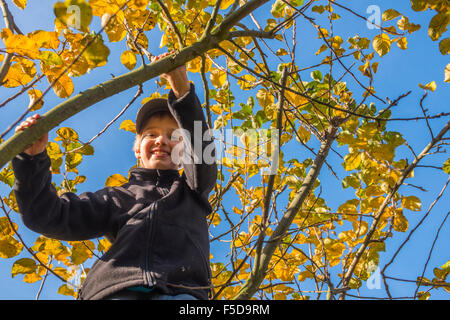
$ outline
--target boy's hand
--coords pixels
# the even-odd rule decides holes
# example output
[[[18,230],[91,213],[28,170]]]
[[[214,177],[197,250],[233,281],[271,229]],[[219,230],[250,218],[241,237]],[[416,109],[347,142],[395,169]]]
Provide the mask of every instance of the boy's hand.
[[[187,66],[183,65],[167,73],[161,74],[160,76],[168,81],[176,97],[179,98],[185,95],[190,89],[190,83],[187,77],[187,72],[186,67]],[[166,53],[164,53],[158,56],[152,58],[151,62],[154,62],[165,57],[174,53],[174,51]]]
[[[46,147],[48,140],[48,133],[47,133],[31,145],[26,148],[23,152],[31,156],[33,156],[43,152],[46,148]],[[15,132],[17,132],[25,129],[30,127],[35,124],[40,117],[39,113],[29,117],[18,126],[15,128]]]

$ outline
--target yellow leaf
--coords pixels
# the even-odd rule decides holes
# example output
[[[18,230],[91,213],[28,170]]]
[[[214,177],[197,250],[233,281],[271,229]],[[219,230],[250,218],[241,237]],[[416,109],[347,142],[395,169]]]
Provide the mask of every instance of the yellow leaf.
[[[368,197],[377,197],[384,194],[385,193],[380,186],[376,185],[371,185],[373,186],[368,186],[365,191],[365,195]]]
[[[10,258],[16,256],[21,252],[23,247],[21,243],[11,236],[7,235],[8,236],[1,237],[0,240],[0,258]]]
[[[447,27],[450,21],[450,15],[446,12],[443,12],[436,14],[431,20],[429,25],[428,34],[433,41],[434,41],[438,40],[443,33],[447,31]]]
[[[279,261],[281,262],[277,263],[274,269],[275,276],[279,279],[283,281],[292,281],[294,278],[294,274],[298,272],[298,269],[296,265],[290,265],[283,261]]]
[[[256,97],[257,99],[262,108],[264,109],[273,104],[274,104],[274,97],[269,91],[264,89],[261,89],[257,92]]]
[[[441,41],[439,45],[439,49],[442,55],[448,55],[446,54],[450,53],[450,38],[446,38]]]
[[[217,68],[213,68],[210,72],[210,79],[213,85],[218,89],[220,89],[224,84],[227,78],[227,76],[226,72],[222,70]]]
[[[123,52],[121,56],[121,62],[127,69],[131,70],[135,67],[137,62],[137,58],[135,53],[129,50],[127,50]]]
[[[28,57],[34,60],[39,56],[39,49],[35,42],[29,36],[23,35],[9,34],[6,40],[4,40],[6,47],[8,53],[14,53]]]
[[[27,273],[29,274],[25,274],[24,277],[23,281],[26,283],[34,283],[42,279],[42,277],[36,273]]]
[[[301,142],[305,143],[309,141],[311,137],[311,133],[309,130],[302,126],[301,125],[297,131],[297,133],[295,136],[298,141]],[[301,139],[301,141],[298,140]]]
[[[41,99],[43,96],[41,91],[37,89],[30,89],[28,92],[28,93],[30,100],[28,108],[30,108],[30,106],[34,104],[34,106],[29,110],[34,111],[35,111],[41,108],[42,108],[44,101],[43,103],[43,99]],[[40,98],[40,101],[36,103],[37,102]]]
[[[374,49],[380,56],[381,57],[385,55],[390,51],[391,43],[389,36],[385,33],[383,33],[383,34],[375,36],[375,37],[372,43]]]
[[[396,210],[393,222],[393,228],[395,231],[402,232],[406,232],[409,226],[408,220],[405,217],[401,211],[402,210]]]
[[[415,196],[409,196],[407,197],[402,197],[401,203],[403,208],[408,209],[412,211],[420,211],[421,209],[421,202],[419,198]]]
[[[12,276],[13,277],[14,277],[19,274],[24,274],[33,273],[36,271],[37,267],[36,263],[33,259],[27,258],[23,258],[18,260],[13,264],[11,272]]]
[[[124,39],[127,33],[126,29],[125,28],[122,23],[120,23],[118,18],[108,13],[105,13],[102,17],[102,26],[104,26],[105,33],[106,33],[110,42],[116,42],[120,41]]]
[[[399,16],[400,14],[400,13],[393,9],[387,9],[382,15],[382,21],[387,21],[392,20]]]
[[[68,286],[67,284],[64,284],[58,289],[57,293],[63,295],[76,297],[76,293],[73,288]]]
[[[0,238],[4,236],[13,235],[14,235],[15,232],[13,231],[16,230],[17,230],[17,224],[13,223],[14,229],[14,230],[11,227],[11,226],[7,217],[0,217]]]
[[[409,18],[402,16],[402,17],[397,23],[397,25],[400,30],[407,31],[410,33],[414,32],[420,29],[421,26],[409,22]]]
[[[25,9],[27,2],[27,0],[13,0],[13,3],[18,7],[23,10],[24,9]]]
[[[397,43],[398,47],[402,49],[402,50],[406,50],[407,49],[407,45],[408,43],[406,38],[404,37],[403,37],[399,39]]]
[[[361,163],[361,153],[355,152],[357,153],[351,153],[346,155],[344,159],[344,166],[345,170],[350,171],[355,169],[359,167]]]
[[[450,63],[448,64],[447,65],[444,71],[445,76],[444,77],[444,81],[446,82],[450,82]]]
[[[433,81],[425,85],[419,84],[419,88],[420,87],[425,90],[430,90],[434,92],[436,90],[437,86],[435,81]]]
[[[312,279],[314,275],[313,274],[313,273],[308,270],[306,270],[304,271],[299,273],[298,278],[299,281],[301,282],[307,279],[308,278]]]
[[[201,72],[202,62],[201,57],[198,57],[192,60],[187,63],[187,67],[188,71],[195,73],[197,73]],[[205,72],[209,72],[211,70],[212,62],[210,59],[206,59],[205,64]]]
[[[224,0],[221,2],[220,9],[222,10],[226,10],[229,6],[235,2],[234,0]]]
[[[290,103],[294,104],[296,108],[300,107],[301,108],[305,107],[309,102],[309,100],[303,96],[289,91],[285,91],[285,94],[286,98],[289,102]],[[298,88],[293,88],[296,90],[298,90]]]
[[[107,179],[105,183],[105,186],[108,187],[120,186],[128,182],[128,179],[127,179],[123,176],[120,174],[114,174],[107,178]]]
[[[133,133],[136,133],[136,128],[135,123],[131,120],[127,119],[122,122],[119,128],[120,129],[127,131],[129,131]]]
[[[84,263],[87,259],[92,258],[93,254],[93,250],[95,249],[95,246],[93,242],[89,240],[85,240],[87,241],[72,243],[71,257],[70,257],[73,264],[78,265]]]
[[[254,87],[254,82],[256,82],[256,78],[254,76],[247,74],[242,76],[241,76],[237,83],[241,88],[242,90],[246,90],[251,89]]]
[[[216,211],[215,213],[214,211],[213,216],[209,215],[208,218],[210,220],[211,220],[211,223],[215,226],[219,225],[221,221],[221,217],[220,216]],[[212,220],[210,219],[212,218]]]
[[[67,98],[71,96],[74,90],[74,86],[72,81],[71,78],[66,75],[63,75],[59,78],[52,75],[47,75],[48,83],[53,84],[52,87],[53,90],[56,95],[61,98]],[[54,84],[52,82],[56,81]]]
[[[104,252],[108,251],[111,246],[111,243],[106,238],[102,238],[101,240],[100,238],[98,245],[97,250],[103,252]]]
[[[28,36],[33,40],[38,48],[54,49],[56,50],[59,46],[60,41],[59,41],[57,32],[50,32],[41,30],[37,30],[32,32],[28,35]]]
[[[61,127],[56,131],[57,135],[57,137],[53,140],[58,141],[63,141],[63,146],[71,142],[75,142],[79,139],[78,135],[76,131],[69,127]]]
[[[33,80],[34,76],[30,76],[23,68],[19,63],[14,63],[16,64],[11,65],[6,76],[5,77],[3,86],[8,88],[12,88],[20,86],[24,86]]]
[[[429,299],[431,296],[430,292],[419,291],[417,294],[418,299],[421,300],[429,300]]]
[[[341,256],[346,248],[344,244],[339,242],[338,242],[329,246],[325,246],[325,247],[327,254],[334,258],[337,258]]]

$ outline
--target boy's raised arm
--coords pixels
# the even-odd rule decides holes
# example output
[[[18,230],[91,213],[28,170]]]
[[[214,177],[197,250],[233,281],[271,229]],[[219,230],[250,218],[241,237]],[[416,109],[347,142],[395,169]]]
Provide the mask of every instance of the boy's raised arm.
[[[206,201],[209,194],[216,184],[217,174],[216,155],[214,142],[212,133],[209,129],[199,100],[195,92],[195,87],[187,78],[186,66],[183,65],[170,72],[161,75],[161,77],[166,79],[169,83],[172,89],[168,96],[169,108],[180,128],[189,131],[190,141],[185,141],[183,153],[190,153],[182,157],[183,161],[184,172],[187,182],[191,189],[201,194]],[[153,61],[162,58],[171,53],[167,53],[154,58]]]

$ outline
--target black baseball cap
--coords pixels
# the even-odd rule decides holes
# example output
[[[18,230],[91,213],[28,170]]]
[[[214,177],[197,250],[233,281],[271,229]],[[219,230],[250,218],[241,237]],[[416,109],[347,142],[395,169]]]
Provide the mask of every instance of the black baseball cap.
[[[147,102],[138,110],[136,118],[136,133],[139,134],[143,130],[147,120],[154,114],[162,111],[171,114],[168,105],[168,100],[161,98],[157,98],[151,100]]]

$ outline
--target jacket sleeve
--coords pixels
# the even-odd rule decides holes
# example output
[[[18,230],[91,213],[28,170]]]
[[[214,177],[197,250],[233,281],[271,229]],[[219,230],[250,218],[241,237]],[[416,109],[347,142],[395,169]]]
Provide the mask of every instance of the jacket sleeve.
[[[85,240],[108,234],[112,218],[110,214],[107,187],[94,193],[88,192],[77,195],[69,192],[58,196],[55,188],[51,181],[52,174],[49,169],[51,163],[46,151],[33,157],[22,152],[11,161],[15,176],[15,180],[13,188],[24,225],[30,229],[45,236],[56,239],[70,241]]]
[[[208,196],[216,184],[217,174],[216,151],[212,133],[209,129],[199,100],[195,92],[195,86],[191,83],[190,91],[184,96],[177,99],[171,89],[168,100],[169,102],[169,108],[180,128],[186,130],[188,134],[188,138],[183,140],[184,146],[182,161],[184,170],[183,174],[190,188],[199,194],[204,200],[208,201]]]

